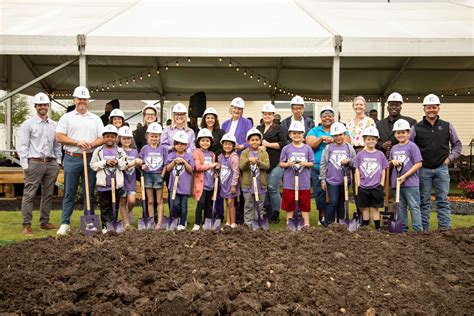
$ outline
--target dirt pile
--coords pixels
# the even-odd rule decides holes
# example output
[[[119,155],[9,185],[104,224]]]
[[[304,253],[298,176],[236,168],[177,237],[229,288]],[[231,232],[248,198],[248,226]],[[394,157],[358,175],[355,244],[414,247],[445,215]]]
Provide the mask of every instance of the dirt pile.
[[[251,232],[241,228],[220,233],[200,232],[181,232],[177,233],[138,231],[117,235],[86,237],[78,233],[62,239],[49,238],[32,240],[0,249],[0,312],[9,312],[57,314],[104,313],[111,314],[151,313],[174,314],[287,314],[326,314],[337,313],[362,314],[370,309],[378,314],[470,314],[474,308],[473,284],[474,274],[474,228],[424,234],[390,235],[365,228],[351,235],[343,226],[335,226],[328,229],[312,229],[307,232]]]

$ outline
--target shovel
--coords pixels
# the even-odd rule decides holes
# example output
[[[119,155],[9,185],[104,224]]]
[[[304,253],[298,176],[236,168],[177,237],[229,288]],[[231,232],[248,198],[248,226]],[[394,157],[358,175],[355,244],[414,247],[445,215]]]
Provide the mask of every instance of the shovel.
[[[213,203],[212,204],[212,213],[211,218],[206,218],[203,226],[204,230],[213,230],[219,232],[221,229],[221,220],[220,218],[216,218],[216,204],[218,188],[219,173],[216,170],[214,173],[214,188],[212,198]]]
[[[388,228],[389,232],[394,233],[402,233],[403,231],[403,227],[402,223],[399,219],[399,212],[400,192],[400,188],[401,182],[399,177],[402,169],[403,169],[403,162],[396,167],[397,172],[396,187],[396,197],[395,201],[396,203],[396,207],[393,219],[394,220],[390,220],[388,224]]]
[[[349,226],[350,221],[349,214],[349,200],[348,181],[348,169],[347,167],[343,167],[344,175],[344,193],[345,215],[345,219],[339,219],[339,224],[344,224],[348,226]]]
[[[261,228],[265,230],[269,230],[269,223],[267,218],[262,218],[261,213],[259,199],[259,195],[257,181],[256,174],[257,176],[257,165],[255,164],[250,166],[250,170],[252,175],[254,191],[255,199],[255,205],[257,213],[257,219],[252,221],[252,230],[256,231],[257,230]]]
[[[299,175],[301,171],[301,167],[298,163],[297,164],[293,166],[293,168],[295,172],[295,209],[294,216],[288,220],[287,229],[291,231],[296,231],[301,230],[304,226],[304,221],[302,217],[301,216],[299,208]]]
[[[360,215],[357,211],[354,215],[353,219],[351,220],[350,221],[348,225],[348,230],[351,232],[355,232],[360,226]],[[357,185],[354,179],[354,193],[355,193],[354,197],[356,197],[358,192],[358,188]],[[347,208],[348,210],[348,201],[347,203]],[[347,197],[348,195],[348,190],[347,192]],[[357,200],[355,199],[354,199],[355,201]],[[345,211],[347,212],[349,211]],[[349,213],[345,213],[347,214]]]
[[[148,214],[147,207],[147,202],[145,198],[146,197],[145,192],[145,184],[143,172],[142,172],[140,176],[141,188],[141,193],[142,197],[141,201],[142,207],[142,218],[138,219],[138,229],[141,230],[152,229],[155,227],[154,218],[152,217],[150,218]]]
[[[115,174],[116,171],[114,167],[114,169],[111,173],[111,183],[112,205],[112,212],[113,220],[110,222],[106,222],[106,227],[107,231],[114,231],[117,233],[123,233],[124,231],[124,226],[122,221],[117,221],[116,201]]]
[[[167,230],[174,230],[178,227],[179,217],[174,217],[174,201],[176,197],[178,184],[180,175],[184,170],[184,164],[176,164],[174,168],[175,177],[173,185],[171,204],[169,217],[168,224],[166,227]]]
[[[90,207],[90,199],[89,190],[88,175],[87,158],[87,154],[84,150],[83,153],[84,177],[84,182],[86,198],[86,206],[84,211],[84,215],[80,217],[80,228],[83,233],[87,235],[93,235],[99,232],[100,227],[99,224],[99,219],[98,215],[92,214]]]

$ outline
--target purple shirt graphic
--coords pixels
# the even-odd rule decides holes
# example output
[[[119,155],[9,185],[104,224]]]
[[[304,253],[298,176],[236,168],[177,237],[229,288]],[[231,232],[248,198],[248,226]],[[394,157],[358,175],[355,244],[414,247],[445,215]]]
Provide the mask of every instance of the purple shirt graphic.
[[[141,150],[139,156],[147,167],[146,173],[162,173],[165,161],[167,160],[167,150],[164,146],[160,145],[158,147],[154,148],[146,144]]]
[[[106,186],[104,187],[97,187],[97,190],[102,192],[107,191],[111,191],[111,173],[114,171],[115,167],[110,167],[106,166],[104,170],[106,175]],[[105,147],[105,144],[102,149],[103,153],[103,159],[106,160],[110,160],[117,159],[117,148],[115,145],[113,148],[109,149]]]
[[[385,156],[381,151],[377,150],[375,152],[369,153],[364,149],[357,154],[354,161],[354,167],[359,169],[360,177],[360,187],[367,189],[371,189],[376,188],[379,184],[380,186],[382,171],[389,167],[387,160]]]
[[[231,198],[235,197],[240,196],[240,183],[241,182],[237,181],[236,188],[236,192],[233,196],[231,193],[232,180],[235,176],[235,172],[238,179],[239,175],[238,163],[232,168],[231,161],[232,157],[237,157],[237,153],[232,153],[231,156],[227,157],[222,153],[219,157],[219,162],[221,163],[220,180],[220,196],[223,198]],[[238,162],[238,159],[235,161]]]
[[[177,193],[184,195],[191,195],[191,186],[192,174],[187,172],[184,167],[180,173],[177,188]],[[191,168],[194,169],[195,163],[192,154],[186,152],[183,156],[179,155],[174,151],[173,151],[168,154],[166,164],[167,165],[175,159],[179,157],[183,159],[190,164]],[[168,188],[171,195],[173,190],[174,184],[176,177],[176,171],[177,170],[173,169],[170,174],[169,183]]]
[[[297,147],[291,143],[285,146],[282,150],[280,157],[280,162],[296,161],[297,162],[314,162],[314,155],[313,151],[310,146],[305,144],[301,147]],[[299,190],[309,190],[311,186],[311,168],[304,167],[306,168],[302,168],[299,177]],[[283,179],[283,189],[295,190],[295,170],[291,167],[285,168]]]
[[[136,174],[135,167],[131,167],[124,170],[124,183],[123,190],[126,192],[136,191]],[[138,159],[138,151],[133,148],[129,150],[124,149],[126,156],[127,163],[128,162],[134,161],[137,157]]]
[[[204,172],[204,190],[209,191],[213,191],[214,189],[214,169],[210,169]],[[203,151],[204,160],[204,164],[206,165],[210,165],[214,163],[212,155],[212,152],[208,151]]]
[[[328,149],[329,151],[329,160],[327,165],[327,169],[326,182],[332,185],[342,185],[344,182],[344,166],[341,165],[341,161],[350,158],[350,153],[349,144],[345,143],[341,145],[331,144]]]
[[[407,172],[415,164],[423,160],[419,149],[417,145],[410,141],[408,143],[403,145],[399,144],[394,145],[390,152],[390,160],[398,160],[404,163],[402,170],[398,176],[401,176]],[[401,187],[419,187],[419,178],[418,171],[417,171],[407,178],[404,183],[401,184]],[[392,172],[391,185],[395,188],[396,184],[397,172],[396,168],[393,168]]]
[[[256,179],[258,191],[259,194],[264,194],[268,191],[266,189],[262,188],[261,184],[260,171],[258,166],[256,165],[255,164],[256,172]],[[242,192],[250,193],[254,194],[255,190],[254,188],[253,179],[252,178],[252,182],[250,188],[241,188]],[[249,152],[249,157],[259,158],[258,157],[258,152],[255,152],[251,150]]]

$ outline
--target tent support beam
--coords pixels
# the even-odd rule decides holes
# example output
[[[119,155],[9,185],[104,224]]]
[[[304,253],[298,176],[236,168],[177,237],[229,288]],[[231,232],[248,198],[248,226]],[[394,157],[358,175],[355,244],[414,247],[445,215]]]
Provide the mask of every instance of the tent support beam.
[[[49,76],[64,68],[73,63],[77,61],[77,57],[73,59],[64,63],[57,67],[38,77],[29,82],[14,90],[8,93],[2,97],[0,98],[0,102],[1,102],[9,98],[18,93],[31,86]],[[12,81],[7,78],[8,82]]]
[[[338,122],[339,106],[340,81],[340,57],[339,55],[342,50],[342,36],[338,35],[335,35],[334,38],[335,56],[333,57],[332,78],[331,104],[335,112],[335,117]]]
[[[86,87],[87,87],[87,57],[85,53],[86,40],[86,36],[83,34],[78,34],[77,37],[77,42],[79,53],[80,53],[79,58],[79,85]]]
[[[6,149],[11,149],[12,147],[13,132],[12,121],[12,98],[13,94],[9,95],[11,93],[7,93],[8,98],[6,98],[5,125],[6,125]],[[7,92],[12,91],[12,56],[8,55],[5,59],[5,68],[6,73],[5,74],[7,81]],[[5,100],[5,98],[2,98],[2,101]]]
[[[282,57],[280,57],[278,61],[278,62],[275,75],[273,79],[273,81],[274,87],[278,85],[279,77],[281,72],[282,66]],[[273,88],[271,92],[271,101],[273,105],[275,101],[275,95],[277,91],[277,90]]]
[[[163,122],[164,118],[164,96],[162,93],[160,96],[160,102],[159,100],[160,106],[160,121],[163,128],[165,127],[165,123]]]
[[[405,71],[407,68],[410,62],[412,61],[413,57],[408,57],[405,61],[404,63],[397,73],[391,80],[388,85],[387,85],[383,91],[382,95],[385,96],[387,95],[394,85]]]
[[[32,63],[31,59],[27,56],[20,56],[23,62],[29,70],[34,76],[35,77],[39,77],[41,74],[34,64]],[[41,80],[40,83],[44,90],[49,93],[52,93],[53,91],[51,87],[46,80]]]

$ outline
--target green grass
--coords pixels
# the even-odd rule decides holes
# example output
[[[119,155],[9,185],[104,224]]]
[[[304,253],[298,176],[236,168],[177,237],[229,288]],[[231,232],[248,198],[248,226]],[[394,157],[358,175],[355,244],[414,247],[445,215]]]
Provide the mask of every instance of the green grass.
[[[22,233],[22,216],[20,211],[2,211],[0,214],[0,246],[11,244],[15,242],[27,239]],[[474,226],[474,215],[452,215],[452,228]],[[34,234],[34,238],[52,236],[56,236],[56,230],[50,231],[44,231],[39,229],[39,211],[33,211],[33,221],[32,226]],[[195,203],[194,199],[190,197],[188,204],[188,229],[190,229],[194,223]],[[83,213],[81,210],[75,210],[72,217],[71,222],[72,229],[79,229],[80,217]],[[286,229],[286,222],[284,218],[285,215],[283,211],[280,215],[281,220],[279,224],[271,224],[271,230],[282,230]],[[61,215],[61,210],[55,210],[51,212],[51,223],[59,226]],[[314,199],[312,201],[311,224],[315,225],[317,215],[315,211]],[[432,213],[430,223],[431,229],[437,229],[437,224],[436,213]],[[141,207],[135,207],[134,212],[135,219],[141,217]],[[350,213],[354,212],[355,206],[351,202],[350,207]],[[167,206],[165,206],[165,212],[167,215]]]

